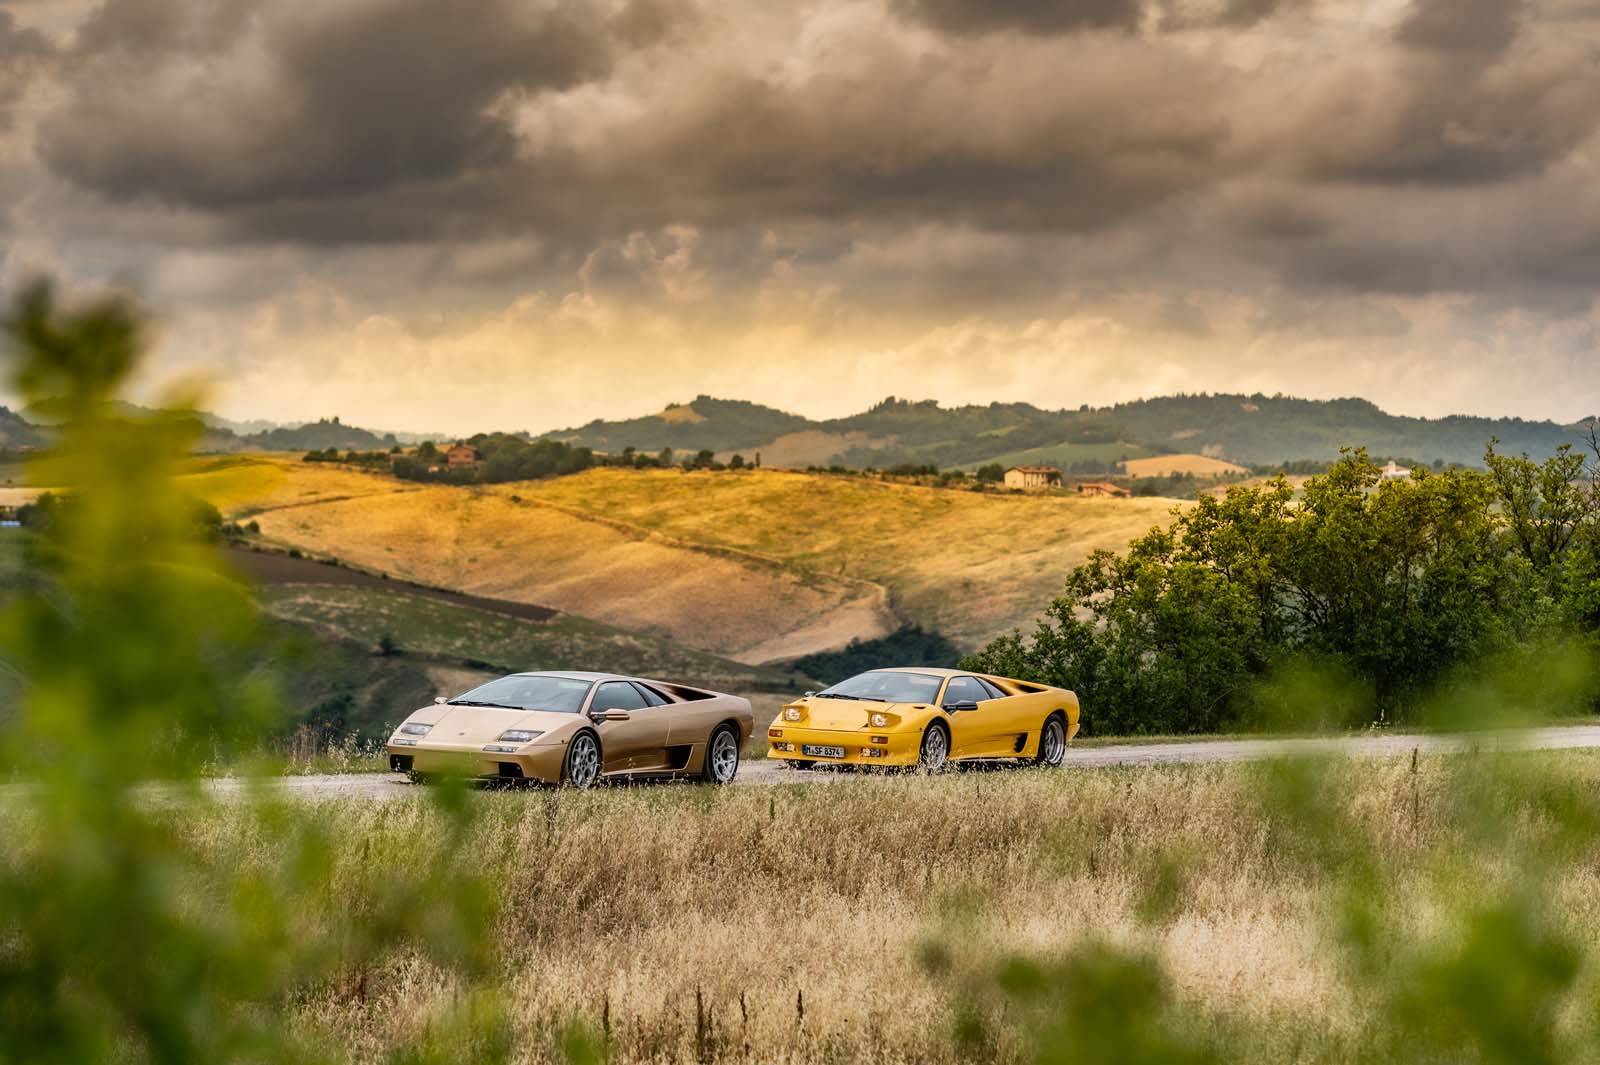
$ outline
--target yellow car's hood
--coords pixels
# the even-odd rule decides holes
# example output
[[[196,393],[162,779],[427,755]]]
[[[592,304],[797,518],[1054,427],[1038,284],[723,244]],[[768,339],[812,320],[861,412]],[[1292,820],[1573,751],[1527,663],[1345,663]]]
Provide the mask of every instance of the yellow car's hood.
[[[506,730],[513,729],[540,731],[546,734],[541,741],[561,729],[571,727],[581,720],[581,715],[561,712],[512,710],[494,708],[450,706],[441,707],[444,712],[433,725],[427,736],[428,740],[446,743],[492,743]]]
[[[841,731],[869,728],[869,716],[873,713],[885,713],[897,718],[905,718],[914,708],[919,711],[927,708],[922,704],[890,703],[821,697],[813,697],[806,701],[807,719],[802,723],[812,728]]]

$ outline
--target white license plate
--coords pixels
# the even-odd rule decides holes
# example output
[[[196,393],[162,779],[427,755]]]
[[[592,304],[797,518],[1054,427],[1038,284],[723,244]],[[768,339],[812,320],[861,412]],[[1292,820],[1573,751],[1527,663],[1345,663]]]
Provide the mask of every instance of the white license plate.
[[[839,746],[802,744],[802,753],[806,756],[843,759],[846,755],[845,749]]]

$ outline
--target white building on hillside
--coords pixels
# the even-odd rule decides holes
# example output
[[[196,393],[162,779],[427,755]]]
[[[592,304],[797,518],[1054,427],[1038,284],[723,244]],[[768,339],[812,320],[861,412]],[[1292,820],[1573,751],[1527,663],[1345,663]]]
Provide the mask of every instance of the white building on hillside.
[[[1380,480],[1385,481],[1409,479],[1412,472],[1410,468],[1398,465],[1391,459],[1380,471]]]

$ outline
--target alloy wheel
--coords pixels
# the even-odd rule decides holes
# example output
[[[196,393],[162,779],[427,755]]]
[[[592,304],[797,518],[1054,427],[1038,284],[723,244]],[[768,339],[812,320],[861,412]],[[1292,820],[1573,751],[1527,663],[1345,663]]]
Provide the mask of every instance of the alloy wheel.
[[[942,769],[948,761],[948,741],[942,728],[931,726],[926,730],[922,742],[919,763],[925,770],[934,771]]]
[[[598,746],[594,738],[587,733],[581,733],[573,740],[569,755],[568,783],[575,788],[585,789],[593,785],[599,775],[600,761]]]
[[[1041,757],[1042,764],[1053,767],[1061,764],[1064,758],[1065,748],[1064,730],[1059,719],[1052,718],[1045,726],[1041,739]]]
[[[717,783],[727,783],[732,781],[737,772],[739,764],[739,749],[737,740],[731,732],[725,729],[718,732],[713,739],[710,754],[713,780]]]

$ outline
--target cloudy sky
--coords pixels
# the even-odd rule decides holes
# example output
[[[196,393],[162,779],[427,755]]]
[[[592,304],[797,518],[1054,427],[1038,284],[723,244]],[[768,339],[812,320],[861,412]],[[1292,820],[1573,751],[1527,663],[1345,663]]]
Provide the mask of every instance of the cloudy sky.
[[[761,401],[817,417],[851,413],[888,394],[960,402],[1101,403],[1186,389],[1364,396],[1401,413],[1467,412],[1575,419],[1600,408],[1600,0],[259,0],[0,0],[0,290],[44,270],[82,285],[129,285],[161,315],[159,375],[210,374],[225,414],[286,420],[336,414],[362,424],[421,429],[544,428],[649,412],[700,392]]]

